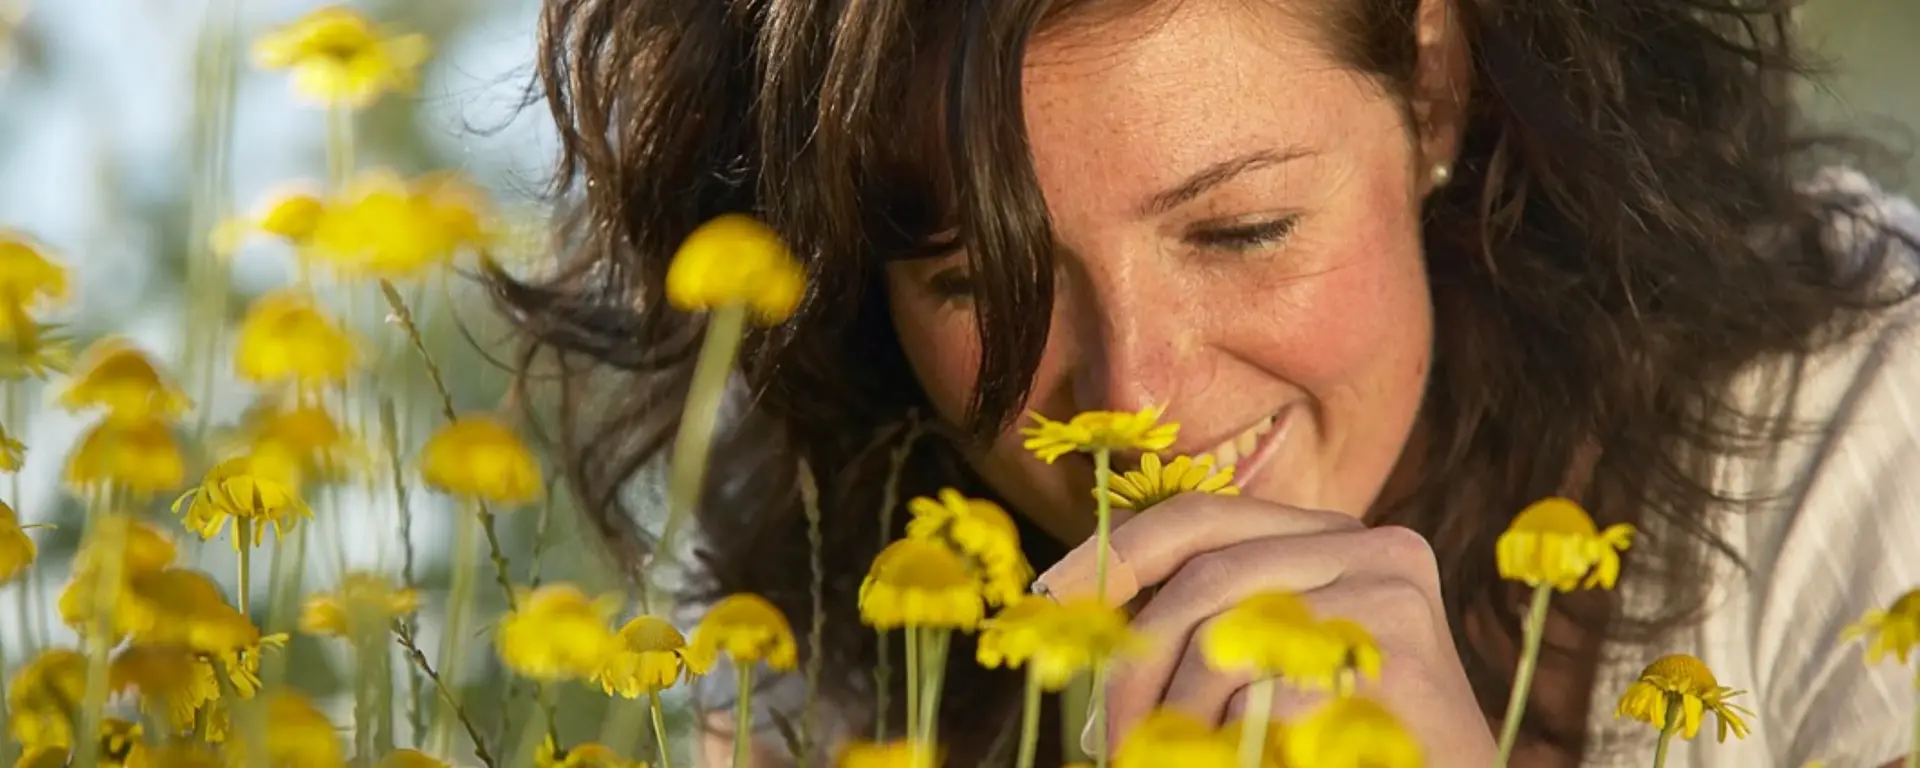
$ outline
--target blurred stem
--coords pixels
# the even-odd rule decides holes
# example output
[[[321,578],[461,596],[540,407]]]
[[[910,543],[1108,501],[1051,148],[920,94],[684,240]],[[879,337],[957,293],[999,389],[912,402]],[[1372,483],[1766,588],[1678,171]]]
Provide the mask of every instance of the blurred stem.
[[[336,103],[328,108],[326,144],[329,169],[329,182],[336,193],[345,188],[351,179],[355,166],[355,139],[354,112],[350,107]]]
[[[19,622],[23,639],[22,658],[27,659],[50,642],[45,617],[37,615],[33,602],[41,587],[38,577],[39,568],[28,568],[22,575],[20,589],[16,592]],[[21,391],[25,383],[11,380],[0,384],[0,421],[16,432],[15,439],[24,439],[24,418]],[[20,470],[9,473],[9,501],[20,522],[27,522],[28,518]],[[0,709],[0,722],[5,722],[4,711]],[[0,670],[6,670],[4,664],[0,662]]]
[[[1036,665],[1029,660],[1026,681],[1019,746],[1017,768],[1034,768],[1039,730],[1040,711],[1042,706],[1042,689]]]
[[[402,551],[401,586],[406,589],[418,589],[415,571],[415,552],[412,541],[410,500],[408,487],[401,465],[401,453],[398,423],[392,398],[383,397],[379,405],[383,447],[388,459],[388,465],[396,507],[396,515]],[[408,673],[407,713],[411,734],[411,743],[420,744],[426,735],[426,721],[421,700],[422,688],[422,677],[419,669],[409,664]],[[411,633],[418,633],[418,615],[410,613],[400,620]]]
[[[1111,503],[1109,492],[1111,455],[1109,448],[1101,447],[1094,452],[1095,468],[1095,486],[1097,525],[1096,598],[1102,605],[1106,605],[1111,531]],[[1090,705],[1094,743],[1093,750],[1097,766],[1104,768],[1110,761],[1107,734],[1107,697],[1104,665],[1095,669]]]
[[[11,733],[4,737],[0,737],[0,765],[14,765],[14,760]],[[10,669],[8,662],[5,644],[5,633],[0,632],[0,673]],[[10,714],[7,704],[8,696],[0,696],[0,723],[11,723]],[[23,656],[22,665],[29,659]],[[24,606],[24,595],[22,595],[22,603]],[[25,628],[23,624],[23,633]]]
[[[651,718],[654,731],[660,768],[672,768],[671,757],[671,744],[665,724],[663,710],[658,691],[649,691],[648,695]]]
[[[378,697],[376,710],[377,718],[376,723],[377,729],[374,743],[376,755],[386,755],[395,751],[396,743],[393,732],[394,722],[394,688],[391,650],[384,643],[384,633],[370,639],[368,649],[378,661],[374,680]]]
[[[511,583],[510,574],[510,565],[505,555],[496,531],[495,516],[484,502],[476,502],[477,516],[481,524],[488,547],[489,557],[492,564],[496,583],[504,596],[509,611],[517,610],[517,597]]]
[[[822,672],[825,625],[824,566],[824,544],[821,526],[821,512],[817,482],[810,466],[803,458],[798,463],[798,485],[807,524],[809,563],[810,624],[807,647],[808,657],[805,669],[805,694],[800,715],[798,766],[802,768],[811,766],[815,749],[815,721],[817,693]]]
[[[876,552],[882,550],[891,543],[894,513],[898,500],[899,483],[907,460],[921,433],[922,425],[916,412],[909,412],[901,441],[890,454],[888,472],[882,489],[879,519],[880,538]],[[885,742],[889,714],[891,671],[890,646],[887,642],[886,632],[877,632],[877,658],[874,672],[876,699],[874,730],[874,741]]]
[[[1535,588],[1523,633],[1523,646],[1517,664],[1514,682],[1501,730],[1496,768],[1505,768],[1508,764],[1519,733],[1540,653],[1553,585],[1541,584]]]
[[[917,738],[920,732],[920,723],[921,683],[923,679],[921,664],[921,647],[919,641],[919,630],[912,626],[908,626],[903,630],[905,635],[906,695],[907,714],[906,721],[906,739]]]
[[[947,655],[951,637],[951,629],[919,629],[921,642],[926,646],[921,653],[922,672],[926,675],[926,681],[922,687],[919,744],[931,750],[938,742],[939,703],[941,698]]]
[[[353,625],[357,631],[355,642],[355,681],[353,693],[354,699],[354,763],[359,764],[371,764],[376,758],[372,741],[374,730],[373,724],[375,703],[372,689],[374,685],[374,663],[372,654],[377,644],[371,639],[378,636],[361,628],[368,616],[356,616]]]
[[[1274,677],[1264,676],[1253,681],[1247,690],[1247,697],[1238,755],[1240,768],[1262,768],[1268,731],[1270,724],[1274,691]]]
[[[82,550],[96,568],[92,610],[85,637],[88,661],[86,683],[81,709],[80,726],[76,734],[75,765],[94,765],[99,756],[100,742],[98,736],[104,716],[108,684],[109,656],[112,646],[112,619],[124,577],[124,556],[127,540],[126,527],[105,525],[105,520],[121,499],[120,491],[111,487],[90,493]]]
[[[445,686],[458,683],[458,675],[463,662],[465,625],[472,598],[473,584],[477,567],[477,543],[478,512],[473,509],[463,509],[456,514],[458,522],[453,544],[455,560],[447,602],[441,657],[442,692],[448,693]],[[433,726],[432,753],[447,754],[451,747],[453,718],[464,718],[457,701],[445,699]]]
[[[268,610],[269,633],[291,632],[297,620],[297,613],[303,588],[309,538],[312,534],[311,526],[297,526],[292,533],[291,557],[287,557],[286,538],[276,538],[270,564],[270,604]],[[262,678],[266,688],[277,687],[284,679],[288,653],[262,655]]]
[[[692,374],[687,397],[671,457],[667,515],[659,545],[648,570],[658,566],[659,559],[673,557],[677,528],[699,508],[713,435],[728,379],[743,338],[747,309],[745,305],[737,302],[712,310],[701,348]],[[642,610],[652,612],[646,603],[650,579],[642,576]]]
[[[193,134],[186,257],[187,306],[183,371],[194,377],[200,403],[211,401],[217,376],[218,345],[226,310],[228,277],[225,260],[213,251],[209,235],[230,209],[227,192],[234,102],[238,78],[236,48],[237,4],[231,0],[214,0],[207,4],[195,45],[194,107],[191,121]],[[204,439],[211,424],[212,408],[201,408],[192,433],[196,441]]]

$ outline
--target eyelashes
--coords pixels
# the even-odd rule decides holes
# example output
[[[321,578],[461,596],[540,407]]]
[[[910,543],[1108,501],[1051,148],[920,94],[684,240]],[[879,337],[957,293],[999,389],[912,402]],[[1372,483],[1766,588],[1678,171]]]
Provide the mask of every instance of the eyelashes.
[[[1217,254],[1240,256],[1284,245],[1297,228],[1299,216],[1291,215],[1271,220],[1226,226],[1197,226],[1183,236],[1181,241],[1195,250]],[[965,265],[956,265],[936,272],[924,282],[928,296],[944,303],[964,301],[972,298],[974,291],[973,278]]]

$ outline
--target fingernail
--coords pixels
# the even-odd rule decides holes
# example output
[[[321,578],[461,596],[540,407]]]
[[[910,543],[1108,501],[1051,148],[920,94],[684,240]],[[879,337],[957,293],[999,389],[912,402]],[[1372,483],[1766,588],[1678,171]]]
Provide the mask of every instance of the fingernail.
[[[1070,551],[1058,562],[1035,580],[1034,592],[1062,601],[1092,596],[1099,593],[1098,571],[1099,545],[1096,540],[1089,540]],[[1140,586],[1136,572],[1108,546],[1108,560],[1104,595],[1109,606],[1117,607],[1125,604],[1139,592]]]

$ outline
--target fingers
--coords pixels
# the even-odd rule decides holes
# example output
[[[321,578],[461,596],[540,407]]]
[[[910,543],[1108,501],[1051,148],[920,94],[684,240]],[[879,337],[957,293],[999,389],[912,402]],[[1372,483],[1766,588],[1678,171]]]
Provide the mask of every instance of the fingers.
[[[1252,539],[1309,534],[1340,530],[1364,530],[1364,525],[1354,517],[1340,513],[1296,509],[1256,499],[1195,493],[1178,496],[1154,507],[1150,513],[1133,516],[1111,530],[1106,599],[1110,605],[1123,605],[1143,587],[1165,581],[1187,561],[1199,555]],[[1098,589],[1095,573],[1099,549],[1096,540],[1085,541],[1036,580],[1036,591],[1064,600],[1090,596]]]

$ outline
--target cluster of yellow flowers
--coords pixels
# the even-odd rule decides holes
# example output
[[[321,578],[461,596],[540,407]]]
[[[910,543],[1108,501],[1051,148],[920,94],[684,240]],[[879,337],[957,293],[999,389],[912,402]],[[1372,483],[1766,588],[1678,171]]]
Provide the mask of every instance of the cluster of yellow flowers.
[[[29,448],[16,436],[26,384],[66,375],[57,403],[95,418],[66,459],[64,481],[86,509],[86,524],[56,611],[80,645],[37,644],[7,676],[0,758],[19,748],[16,766],[247,766],[428,768],[449,765],[453,728],[464,728],[479,762],[562,768],[639,767],[601,742],[564,743],[551,687],[575,683],[648,705],[658,765],[673,761],[661,694],[730,663],[737,683],[733,765],[749,765],[755,672],[793,673],[800,645],[786,615],[761,595],[735,594],[716,602],[687,637],[651,601],[643,578],[637,609],[566,582],[518,587],[494,529],[495,513],[540,502],[546,490],[539,461],[506,420],[457,411],[394,283],[443,271],[461,253],[487,254],[494,229],[480,193],[450,173],[407,180],[386,171],[356,172],[351,156],[354,111],[411,86],[428,47],[419,36],[389,34],[345,6],[327,6],[260,40],[255,57],[265,67],[291,69],[297,91],[328,107],[331,172],[323,189],[272,196],[254,215],[220,226],[214,249],[230,256],[255,232],[282,239],[304,266],[300,284],[256,299],[232,339],[232,375],[256,387],[258,400],[204,457],[179,423],[196,404],[155,359],[126,339],[102,338],[72,360],[62,327],[42,315],[69,300],[68,272],[25,234],[0,230],[0,472],[17,473]],[[904,633],[906,729],[889,733],[887,680],[877,685],[878,732],[837,750],[842,768],[932,767],[944,752],[937,724],[952,636],[978,632],[976,664],[1026,671],[1018,765],[1034,766],[1042,698],[1090,679],[1093,759],[1102,765],[1273,768],[1418,768],[1429,756],[1388,707],[1367,694],[1387,660],[1367,629],[1348,618],[1316,615],[1302,596],[1278,590],[1251,595],[1209,623],[1196,640],[1209,668],[1252,680],[1244,716],[1220,729],[1170,709],[1155,710],[1107,750],[1103,682],[1113,666],[1165,639],[1140,635],[1105,593],[1113,508],[1146,512],[1180,494],[1237,495],[1232,472],[1207,456],[1162,457],[1180,430],[1150,407],[1136,412],[1089,411],[1059,422],[1033,413],[1024,447],[1048,464],[1077,451],[1093,458],[1098,558],[1095,595],[1057,598],[1028,591],[1034,575],[1007,510],[951,488],[908,501],[906,535],[877,554],[858,592],[858,613],[877,633]],[[438,666],[416,644],[422,598],[411,576],[350,570],[327,592],[272,588],[268,609],[299,608],[283,625],[253,621],[252,556],[274,532],[274,566],[287,539],[296,569],[319,489],[352,481],[408,483],[388,411],[379,450],[367,446],[366,348],[317,291],[328,278],[351,292],[373,282],[438,386],[445,423],[419,446],[410,476],[458,506]],[[673,453],[662,549],[672,551],[675,528],[697,507],[720,400],[748,323],[778,325],[806,304],[806,270],[772,229],[745,214],[726,214],[693,231],[675,256],[666,279],[666,301],[707,321]],[[1502,767],[1516,742],[1554,594],[1614,587],[1635,531],[1625,524],[1601,528],[1572,500],[1551,498],[1522,510],[1496,544],[1499,573],[1534,589],[1512,696],[1499,739]],[[503,666],[532,683],[548,723],[540,742],[515,755],[494,754],[500,734],[481,733],[455,693],[484,550],[508,608],[489,634]],[[1696,657],[1672,654],[1647,667],[1615,709],[1658,730],[1657,767],[1674,736],[1693,739],[1713,714],[1718,739],[1746,737],[1753,717]],[[278,679],[293,627],[346,645],[356,661],[351,749],[323,710]],[[1868,664],[1891,654],[1905,665],[1920,636],[1920,589],[1850,626],[1846,639],[1865,638]],[[172,535],[149,519],[154,500],[172,494],[179,526],[206,542],[227,533],[238,562],[231,602],[222,583],[183,562]],[[411,678],[431,680],[440,704],[432,738],[403,748],[391,732],[396,644]],[[37,547],[23,511],[0,501],[0,584],[35,590]],[[1297,719],[1274,720],[1270,706],[1281,685],[1324,694],[1324,703]],[[1114,452],[1139,453],[1139,466],[1114,470]],[[202,481],[181,493],[191,468],[202,468]]]

